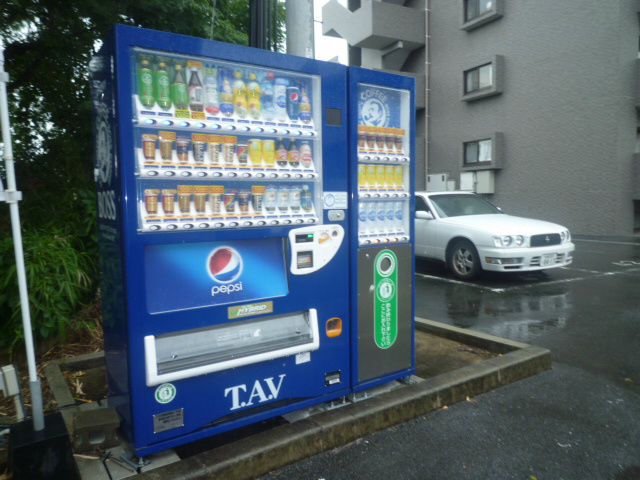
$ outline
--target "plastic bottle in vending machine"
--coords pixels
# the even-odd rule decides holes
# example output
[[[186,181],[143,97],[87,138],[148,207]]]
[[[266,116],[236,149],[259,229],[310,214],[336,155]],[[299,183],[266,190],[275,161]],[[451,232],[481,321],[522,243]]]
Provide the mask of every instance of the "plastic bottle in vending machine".
[[[395,212],[395,219],[396,231],[400,232],[404,232],[403,211],[403,203],[401,202],[395,202],[394,206]]]
[[[289,186],[280,186],[278,188],[276,200],[278,211],[281,213],[285,213],[288,211],[289,203]]]
[[[279,167],[287,167],[288,163],[288,152],[285,145],[282,137],[278,137],[277,141],[277,145],[275,154],[276,158],[276,162]]]
[[[245,82],[244,83],[242,72],[239,70],[235,72],[235,78],[233,88],[235,111],[236,115],[241,118],[245,118],[248,112],[247,107],[247,90]]]
[[[289,207],[293,213],[299,213],[301,206],[301,190],[299,186],[291,186],[289,193]]]
[[[378,234],[378,227],[377,229],[378,222],[376,206],[376,202],[368,202],[367,205],[367,213],[368,223],[367,230],[369,234]]]
[[[205,70],[204,84],[205,100],[205,109],[207,113],[215,115],[219,113],[220,109],[218,90],[218,74],[217,69],[210,64],[207,64]]]
[[[272,214],[276,211],[277,196],[278,188],[274,185],[267,185],[264,200],[264,208],[268,214]]]
[[[301,207],[303,211],[307,212],[311,212],[313,208],[313,202],[312,193],[310,190],[308,185],[303,185],[301,195]]]
[[[311,120],[311,112],[312,108],[308,82],[302,80],[299,84],[300,91],[299,108],[299,116],[300,120],[304,123],[309,123]]]
[[[275,84],[274,97],[275,95],[275,109],[276,117],[278,121],[287,121],[287,91],[288,81],[283,78],[277,78]]]
[[[198,111],[200,112],[204,110],[204,91],[202,83],[197,69],[192,69],[189,82],[189,106],[192,111]]]
[[[261,85],[261,92],[262,114],[265,121],[272,121],[275,117],[274,90],[274,72],[268,72],[263,78]]]
[[[233,115],[234,111],[234,99],[232,82],[230,69],[221,66],[218,70],[219,100],[220,100],[220,110],[225,116],[229,117]]]
[[[260,118],[262,112],[261,103],[261,90],[260,85],[257,80],[257,77],[255,73],[250,73],[249,78],[249,82],[247,86],[248,92],[248,107],[249,113],[252,118],[256,119]]]
[[[187,109],[189,100],[188,91],[183,71],[183,66],[180,64],[175,64],[175,71],[170,90],[171,90],[171,97],[174,104],[177,109]]]
[[[395,210],[394,202],[385,202],[386,210],[386,226],[388,231],[391,232],[397,231],[396,227]]]
[[[377,228],[378,232],[382,234],[387,232],[387,218],[386,211],[385,202],[376,202],[376,204]]]
[[[368,227],[367,204],[363,202],[359,202],[358,211],[358,233],[360,236],[368,234]]]
[[[154,77],[154,90],[155,98],[159,106],[164,110],[169,110],[172,103],[170,97],[170,78],[167,69],[167,64],[163,61],[159,61],[157,70]]]
[[[141,59],[138,71],[138,97],[142,105],[146,107],[152,107],[155,103],[153,92],[153,71],[151,67],[149,59]]]
[[[288,152],[288,163],[290,167],[295,168],[299,167],[300,163],[300,152],[298,148],[296,140],[292,140]]]
[[[304,168],[311,168],[313,164],[312,154],[312,150],[309,141],[302,141],[300,148],[300,160]]]

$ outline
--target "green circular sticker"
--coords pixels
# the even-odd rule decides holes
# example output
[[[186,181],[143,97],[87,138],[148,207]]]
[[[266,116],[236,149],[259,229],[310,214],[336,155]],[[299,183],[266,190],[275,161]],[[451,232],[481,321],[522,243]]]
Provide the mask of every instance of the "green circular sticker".
[[[377,287],[377,295],[378,299],[382,302],[388,302],[393,296],[395,292],[395,285],[391,280],[387,279],[382,279]]]
[[[176,390],[175,386],[169,383],[165,383],[157,387],[155,394],[155,398],[158,403],[165,404],[171,402],[175,398],[176,394]]]

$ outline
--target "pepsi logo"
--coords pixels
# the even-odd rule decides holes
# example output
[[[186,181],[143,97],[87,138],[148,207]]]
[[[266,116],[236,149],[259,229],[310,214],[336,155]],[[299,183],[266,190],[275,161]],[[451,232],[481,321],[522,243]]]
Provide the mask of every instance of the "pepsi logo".
[[[241,275],[243,268],[243,263],[242,258],[236,250],[230,247],[219,247],[211,253],[207,261],[207,266],[209,274],[214,281],[225,284],[233,282]]]
[[[299,100],[299,96],[297,92],[294,92],[290,94],[290,100],[293,102],[297,102]]]

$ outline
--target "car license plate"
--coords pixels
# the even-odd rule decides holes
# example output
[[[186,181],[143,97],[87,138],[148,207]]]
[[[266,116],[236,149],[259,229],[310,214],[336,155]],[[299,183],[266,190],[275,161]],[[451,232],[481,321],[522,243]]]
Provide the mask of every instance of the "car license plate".
[[[545,267],[546,266],[550,266],[555,265],[556,261],[556,255],[555,253],[553,254],[546,254],[542,256],[541,261],[541,266]]]

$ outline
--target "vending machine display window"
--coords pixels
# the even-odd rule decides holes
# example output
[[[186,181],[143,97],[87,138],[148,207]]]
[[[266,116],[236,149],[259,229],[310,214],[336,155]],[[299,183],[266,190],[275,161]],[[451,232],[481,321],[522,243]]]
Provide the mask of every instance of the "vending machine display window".
[[[136,169],[138,177],[139,230],[145,232],[297,225],[322,223],[321,196],[322,189],[321,84],[319,76],[195,56],[188,56],[134,47],[131,56],[132,80]]]
[[[410,110],[410,94],[409,90],[386,88],[382,86],[362,83],[357,87],[358,103],[358,135],[357,139],[359,216],[358,235],[360,245],[372,245],[384,243],[409,242],[409,211],[411,162],[410,119],[412,114]]]

